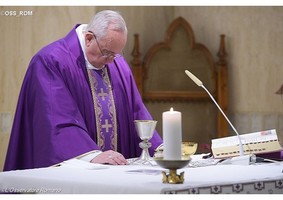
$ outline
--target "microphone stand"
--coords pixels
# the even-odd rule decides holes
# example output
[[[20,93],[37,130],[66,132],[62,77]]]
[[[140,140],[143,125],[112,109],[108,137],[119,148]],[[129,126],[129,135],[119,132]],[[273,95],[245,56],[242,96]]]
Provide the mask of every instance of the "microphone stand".
[[[244,155],[243,145],[239,134],[228,118],[222,110],[218,104],[210,93],[200,80],[190,72],[187,70],[185,70],[185,72],[198,86],[203,88],[208,94],[222,114],[225,118],[236,134],[238,138],[239,142],[240,156],[233,157],[227,162],[223,161],[226,163],[236,164],[243,165],[248,165],[251,163],[255,163],[256,159],[255,155],[251,154],[252,155]]]

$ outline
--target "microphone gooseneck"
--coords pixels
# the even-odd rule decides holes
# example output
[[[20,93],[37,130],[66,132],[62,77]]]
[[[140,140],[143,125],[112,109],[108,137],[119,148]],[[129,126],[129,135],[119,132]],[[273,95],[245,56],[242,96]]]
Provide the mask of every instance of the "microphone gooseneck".
[[[240,136],[238,132],[227,117],[218,104],[210,93],[199,79],[190,72],[187,70],[185,70],[185,72],[198,86],[203,88],[208,94],[215,104],[227,121],[232,128],[234,132],[235,132],[237,136],[239,141],[240,155],[240,156],[244,156],[243,144],[242,143]]]

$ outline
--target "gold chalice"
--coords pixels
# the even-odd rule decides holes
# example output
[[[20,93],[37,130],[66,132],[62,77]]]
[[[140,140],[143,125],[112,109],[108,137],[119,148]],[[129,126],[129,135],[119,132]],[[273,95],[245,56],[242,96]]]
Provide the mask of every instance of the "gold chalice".
[[[190,157],[190,156],[195,154],[197,150],[198,144],[194,142],[182,142],[182,158],[184,158],[185,159]]]
[[[190,156],[195,154],[197,150],[198,144],[199,143],[191,142],[182,142],[182,159],[188,159]],[[160,158],[163,157],[163,150],[164,146],[162,145],[160,145],[155,151],[154,157],[156,158]]]

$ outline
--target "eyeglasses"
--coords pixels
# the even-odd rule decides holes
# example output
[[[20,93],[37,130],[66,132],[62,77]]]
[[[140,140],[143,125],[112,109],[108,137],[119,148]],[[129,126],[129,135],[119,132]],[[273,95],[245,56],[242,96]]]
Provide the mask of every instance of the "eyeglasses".
[[[108,60],[112,60],[116,58],[123,56],[120,54],[115,53],[106,49],[102,49],[98,42],[98,41],[94,33],[90,31],[87,31],[91,33],[92,33],[96,41],[98,47],[102,55],[102,57],[103,57]]]

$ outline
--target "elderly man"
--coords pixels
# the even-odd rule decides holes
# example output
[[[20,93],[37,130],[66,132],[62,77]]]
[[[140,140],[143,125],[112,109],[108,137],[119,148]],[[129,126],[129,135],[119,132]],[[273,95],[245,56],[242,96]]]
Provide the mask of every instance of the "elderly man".
[[[67,36],[44,47],[33,57],[27,70],[20,93],[9,145],[5,163],[4,170],[26,169],[50,166],[71,158],[78,157],[88,162],[118,165],[128,164],[126,158],[136,157],[140,155],[141,151],[138,145],[140,141],[135,129],[134,120],[139,119],[153,119],[143,103],[128,65],[122,55],[123,49],[127,40],[127,28],[124,20],[119,13],[107,10],[96,14],[88,25],[76,25]],[[161,144],[162,140],[156,131],[151,140],[152,146],[149,153],[153,154],[154,149]]]

